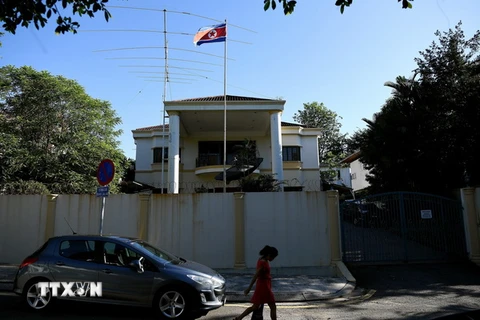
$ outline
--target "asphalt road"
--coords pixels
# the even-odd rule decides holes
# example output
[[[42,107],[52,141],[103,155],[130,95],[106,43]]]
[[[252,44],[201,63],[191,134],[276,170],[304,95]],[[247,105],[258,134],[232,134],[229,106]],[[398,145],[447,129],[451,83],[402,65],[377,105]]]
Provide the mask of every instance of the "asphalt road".
[[[480,319],[480,311],[469,313],[468,317],[459,314],[467,311],[480,310],[480,267],[469,264],[449,264],[431,265],[414,265],[367,267],[350,267],[359,287],[354,297],[324,302],[313,302],[305,304],[279,304],[278,309],[278,319],[293,320],[342,319],[362,320],[371,319],[436,319],[457,313],[455,317],[442,318],[446,320],[461,319]],[[40,314],[31,313],[22,308],[17,297],[10,293],[2,292],[0,296],[0,319],[23,319],[27,320],[42,319],[93,319],[98,320],[129,319],[154,319],[148,309],[92,304],[84,304],[76,302],[64,302],[57,304],[56,308],[48,313]],[[248,304],[228,304],[224,307],[214,311],[201,319],[219,320],[231,319],[242,311]],[[267,309],[265,309],[265,319],[269,319]]]

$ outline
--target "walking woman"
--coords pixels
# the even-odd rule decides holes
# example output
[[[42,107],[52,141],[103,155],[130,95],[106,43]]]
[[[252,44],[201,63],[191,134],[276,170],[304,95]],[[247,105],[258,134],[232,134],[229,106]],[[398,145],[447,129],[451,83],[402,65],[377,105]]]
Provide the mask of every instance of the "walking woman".
[[[270,262],[274,260],[278,255],[278,251],[276,248],[266,245],[260,252],[260,257],[257,262],[256,271],[248,288],[244,292],[247,296],[255,283],[256,283],[254,294],[251,299],[252,305],[248,308],[239,316],[234,318],[234,320],[240,320],[251,313],[252,311],[256,310],[265,303],[267,303],[270,309],[270,316],[272,320],[277,320],[275,298],[271,286]]]

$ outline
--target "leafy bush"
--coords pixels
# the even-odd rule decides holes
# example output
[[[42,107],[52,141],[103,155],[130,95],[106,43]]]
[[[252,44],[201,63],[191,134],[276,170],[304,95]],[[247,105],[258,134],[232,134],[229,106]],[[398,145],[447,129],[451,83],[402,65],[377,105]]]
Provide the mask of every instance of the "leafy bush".
[[[0,186],[0,194],[9,195],[27,195],[42,194],[44,195],[52,193],[48,189],[43,183],[35,181],[24,181],[20,180],[15,182],[6,183]]]
[[[263,174],[256,177],[249,176],[239,180],[239,184],[243,192],[274,192],[279,190],[279,186],[282,182],[278,182],[271,174]]]

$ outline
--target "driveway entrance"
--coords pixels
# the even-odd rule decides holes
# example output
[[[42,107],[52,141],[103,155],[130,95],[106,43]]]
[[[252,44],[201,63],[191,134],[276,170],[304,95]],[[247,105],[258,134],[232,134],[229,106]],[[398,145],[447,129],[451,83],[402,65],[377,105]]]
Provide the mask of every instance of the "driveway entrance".
[[[468,259],[467,255],[463,216],[463,210],[460,202],[435,195],[406,192],[394,192],[374,195],[359,199],[346,201],[340,205],[340,211],[342,234],[343,261],[347,263],[362,263],[366,264],[431,261],[454,261]]]

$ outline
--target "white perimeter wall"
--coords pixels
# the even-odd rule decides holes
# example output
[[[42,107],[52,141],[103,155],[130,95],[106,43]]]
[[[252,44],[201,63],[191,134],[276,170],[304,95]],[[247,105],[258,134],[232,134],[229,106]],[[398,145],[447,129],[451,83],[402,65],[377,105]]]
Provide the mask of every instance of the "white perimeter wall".
[[[244,198],[245,244],[245,257],[247,268],[255,267],[259,250],[266,244],[278,247],[280,254],[275,263],[277,267],[325,266],[330,265],[330,249],[328,235],[326,196],[325,192],[288,192],[286,193],[247,193]],[[148,196],[147,217],[147,241],[168,251],[215,268],[233,268],[235,261],[235,209],[234,194],[161,194]],[[51,208],[51,214],[47,214],[48,204],[48,196],[28,196],[0,196],[0,263],[11,263],[18,264],[26,257],[42,245],[46,239],[47,215],[51,217],[50,223],[54,235],[72,234],[66,220],[78,234],[99,234],[102,199],[91,195],[59,195]],[[140,222],[140,194],[132,195],[112,195],[106,198],[104,226],[103,233],[138,237]]]

